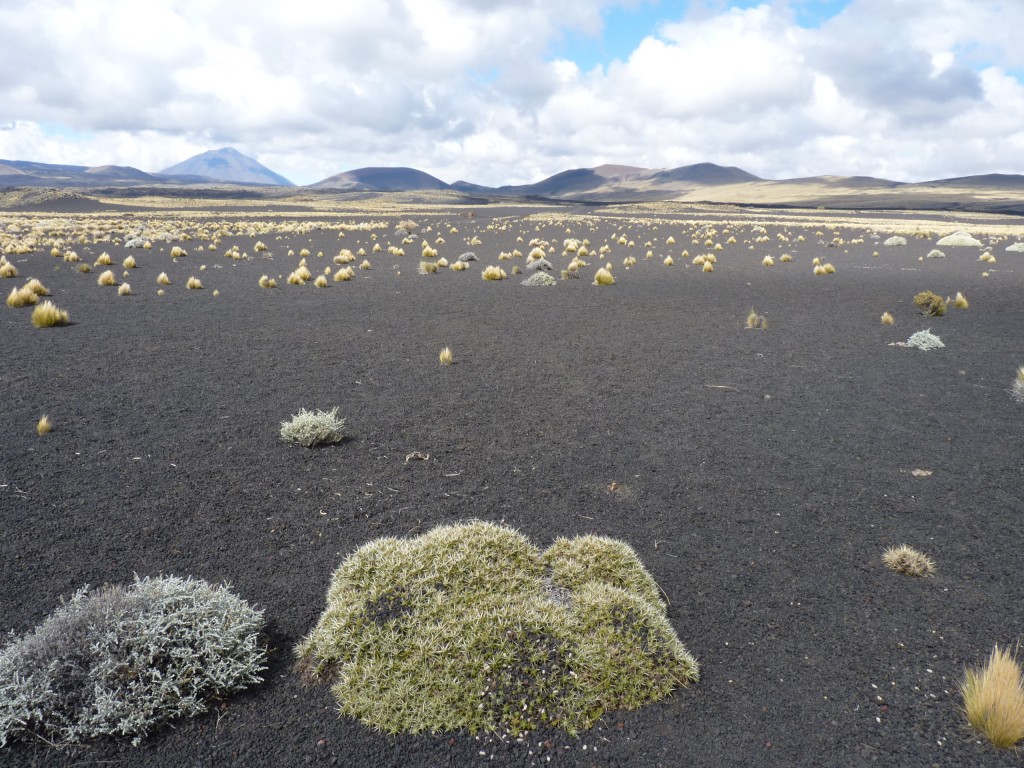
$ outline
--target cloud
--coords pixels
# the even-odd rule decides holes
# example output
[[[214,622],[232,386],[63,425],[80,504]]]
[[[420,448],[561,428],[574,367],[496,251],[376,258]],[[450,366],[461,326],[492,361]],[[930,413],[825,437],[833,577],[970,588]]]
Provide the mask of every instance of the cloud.
[[[171,0],[5,0],[0,10],[0,114],[0,157],[83,164],[118,163],[156,171],[203,150],[229,144],[242,148],[282,174],[305,184],[362,165],[413,165],[450,181],[460,178],[486,184],[530,182],[566,168],[611,162],[662,168],[704,160],[737,165],[767,178],[839,172],[916,179],[992,171],[1024,172],[1021,156],[1024,92],[1015,72],[1024,62],[1014,31],[1024,27],[1024,4],[995,0],[855,0],[816,28],[799,26],[799,0],[776,0],[741,9],[723,2],[691,3],[683,16],[662,18],[628,55],[585,71],[556,53],[569,33],[600,43],[608,8],[651,9],[639,1],[535,0],[381,0],[373,3]]]

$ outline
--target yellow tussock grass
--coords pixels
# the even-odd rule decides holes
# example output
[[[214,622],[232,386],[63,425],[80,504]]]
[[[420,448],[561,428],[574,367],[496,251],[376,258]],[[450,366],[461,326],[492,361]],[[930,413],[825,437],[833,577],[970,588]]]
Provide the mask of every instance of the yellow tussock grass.
[[[35,327],[42,328],[66,325],[69,321],[69,316],[67,312],[60,309],[50,301],[45,301],[34,308],[32,315],[32,322]]]
[[[1013,653],[996,645],[986,665],[979,669],[968,669],[960,686],[964,704],[964,710],[970,724],[985,735],[999,749],[1011,748],[1024,737],[1024,688],[1020,664]]]

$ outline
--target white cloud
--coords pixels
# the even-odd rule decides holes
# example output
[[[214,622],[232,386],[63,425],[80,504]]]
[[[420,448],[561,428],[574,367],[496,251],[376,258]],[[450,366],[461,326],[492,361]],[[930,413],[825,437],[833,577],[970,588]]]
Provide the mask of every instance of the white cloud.
[[[219,0],[5,0],[0,13],[0,123],[0,157],[81,164],[117,163],[156,171],[206,149],[232,144],[303,184],[361,165],[412,165],[442,177],[491,184],[529,182],[563,169],[609,162],[664,168],[704,160],[735,165],[768,177],[837,173],[917,179],[993,171],[1024,172],[1024,85],[1009,72],[1024,65],[1015,31],[1024,28],[1024,3],[1001,0],[856,0],[818,29],[800,29],[786,0],[773,0],[743,10],[693,2],[682,18],[666,18],[625,57],[584,72],[575,64],[552,54],[567,33],[597,37],[602,29],[602,11],[614,5],[637,5],[637,0],[381,0],[371,3]]]

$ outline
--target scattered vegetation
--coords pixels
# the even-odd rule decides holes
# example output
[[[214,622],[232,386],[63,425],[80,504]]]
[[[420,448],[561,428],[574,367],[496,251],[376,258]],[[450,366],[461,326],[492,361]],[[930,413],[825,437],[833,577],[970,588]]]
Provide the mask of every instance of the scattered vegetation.
[[[954,308],[958,309],[965,310],[969,308],[969,304],[965,296],[961,292],[957,292],[954,299],[953,304]]]
[[[757,313],[755,309],[751,308],[745,320],[745,329],[767,329],[767,321],[765,317]]]
[[[614,284],[615,280],[610,270],[606,266],[605,268],[598,269],[595,275],[593,283],[594,285],[605,286],[609,286]]]
[[[446,366],[453,364],[453,353],[451,349],[446,346],[441,351],[439,354],[439,361],[441,365]]]
[[[943,348],[945,345],[937,335],[931,333],[929,328],[912,334],[905,343],[905,346],[916,348],[923,351],[928,351],[936,349]]]
[[[166,272],[161,272],[157,278],[157,283],[161,285],[170,285],[170,280]]]
[[[343,430],[345,420],[337,418],[338,406],[329,411],[318,410],[313,412],[302,409],[288,421],[281,423],[281,439],[291,442],[310,448],[320,445],[339,443],[344,439]]]
[[[204,713],[210,700],[260,681],[266,654],[257,641],[264,616],[224,587],[215,587],[201,581],[168,577],[138,579],[130,586],[112,586],[91,592],[84,587],[33,631],[13,640],[0,653],[0,747],[12,740],[35,737],[52,744],[80,742],[103,736],[131,736],[135,745],[157,725],[174,718]]]
[[[117,285],[117,280],[112,270],[106,270],[101,273],[97,281],[98,285],[103,286],[113,286]]]
[[[1014,746],[1024,737],[1024,688],[1021,669],[1015,655],[996,645],[984,667],[977,669],[968,669],[960,686],[965,712],[969,723],[988,738],[995,747],[1005,750]]]
[[[881,316],[880,320],[882,324],[887,325],[894,325],[894,316],[886,310]]]
[[[384,538],[370,542],[345,559],[332,577],[326,609],[317,625],[297,649],[297,668],[309,681],[331,683],[342,712],[389,733],[496,730],[520,734],[546,725],[574,733],[590,726],[607,711],[634,709],[669,695],[675,687],[698,681],[698,666],[668,622],[657,585],[628,544],[594,535],[560,540],[542,553],[515,530],[484,522],[439,527],[413,539]]]
[[[23,286],[20,288],[15,288],[11,290],[6,300],[7,305],[12,308],[19,308],[37,304],[38,300],[38,295],[27,286]]]
[[[882,556],[883,563],[892,570],[898,573],[918,577],[926,577],[932,575],[935,571],[935,563],[929,556],[905,544],[886,549]]]
[[[492,281],[505,279],[507,276],[506,272],[501,268],[494,265],[490,265],[485,268],[481,274],[482,279]]]
[[[203,285],[199,279],[191,275],[188,280],[186,285],[189,290],[195,290],[202,289]]]
[[[36,431],[39,436],[42,436],[48,434],[52,431],[52,424],[48,416],[44,414],[37,423]]]

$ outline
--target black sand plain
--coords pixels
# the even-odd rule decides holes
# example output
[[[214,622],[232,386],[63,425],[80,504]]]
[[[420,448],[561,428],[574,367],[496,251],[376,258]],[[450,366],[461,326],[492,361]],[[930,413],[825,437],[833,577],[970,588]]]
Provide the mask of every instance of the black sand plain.
[[[264,683],[223,701],[209,715],[160,728],[137,748],[115,740],[58,750],[41,743],[19,743],[0,750],[0,764],[16,766],[465,766],[481,764],[591,766],[1019,766],[1019,753],[995,751],[965,724],[956,687],[966,665],[982,663],[995,643],[1014,644],[1024,633],[1024,410],[1007,392],[1024,354],[1024,255],[1004,252],[1024,231],[1019,219],[934,217],[935,230],[1011,228],[987,267],[976,248],[945,248],[946,258],[919,260],[935,241],[911,238],[907,247],[884,247],[852,213],[661,209],[544,209],[592,218],[526,219],[530,208],[428,209],[315,216],[326,223],[379,220],[378,240],[386,246],[398,221],[412,215],[447,259],[471,249],[481,258],[465,272],[418,275],[419,237],[401,257],[368,253],[374,267],[347,283],[259,288],[259,275],[288,276],[304,246],[315,276],[341,248],[373,247],[369,231],[224,237],[218,252],[197,253],[198,239],[133,250],[132,296],[122,297],[44,251],[10,257],[22,276],[0,282],[5,292],[35,275],[72,316],[68,328],[34,329],[27,309],[0,308],[0,435],[0,629],[27,632],[81,585],[131,582],[133,575],[173,574],[223,582],[267,612],[270,660]],[[630,542],[670,599],[670,621],[702,666],[702,681],[638,712],[609,713],[597,728],[578,737],[543,732],[518,742],[487,734],[387,735],[337,715],[329,689],[304,687],[292,671],[292,650],[322,612],[329,577],[345,555],[376,537],[412,535],[470,517],[510,524],[544,548],[557,536],[598,533]],[[556,277],[567,227],[573,237],[611,245],[616,285],[594,287],[595,255],[578,280],[530,289],[497,256],[540,236],[556,244]],[[348,438],[338,446],[308,451],[280,440],[279,425],[299,410],[340,406]],[[905,542],[932,555],[939,569],[932,579],[908,579],[882,567],[883,549]],[[967,296],[971,308],[934,319],[917,314],[912,296],[924,289]],[[709,275],[679,256],[708,252],[687,222],[716,226],[723,249]],[[891,345],[926,327],[941,337],[946,348],[928,352]],[[928,215],[870,217],[881,240]],[[118,266],[129,250],[102,242],[72,245],[86,262],[107,250]],[[511,274],[502,282],[481,281],[482,266],[500,263]],[[743,329],[751,307],[769,320],[765,331]],[[304,221],[254,209],[246,221]],[[833,276],[813,276],[813,257],[835,264]],[[223,255],[234,242],[253,259],[234,262]],[[760,259],[785,252],[794,260],[765,269]],[[156,214],[139,208],[119,236]],[[40,439],[34,425],[48,413],[55,431]],[[771,242],[754,244],[753,225],[764,224]],[[156,275],[166,271],[172,284],[158,297]],[[453,349],[455,365],[439,366],[438,351]],[[269,244],[272,259],[252,250],[257,238]],[[186,290],[189,275],[201,278],[204,290]],[[631,248],[612,241],[620,231],[637,243]],[[190,252],[174,262],[173,244]]]

